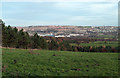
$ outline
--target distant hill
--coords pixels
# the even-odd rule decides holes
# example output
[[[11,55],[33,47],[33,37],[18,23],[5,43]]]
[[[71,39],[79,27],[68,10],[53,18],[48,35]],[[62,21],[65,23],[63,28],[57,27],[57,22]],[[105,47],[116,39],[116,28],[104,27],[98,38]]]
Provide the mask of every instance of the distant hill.
[[[95,26],[97,27],[93,26],[30,26],[28,27],[17,27],[18,30],[21,30],[22,29],[27,32],[31,35],[35,34],[33,33],[38,33],[39,36],[43,36],[50,35],[57,37],[70,37],[74,36],[79,37],[87,37],[91,38],[91,37],[95,38],[93,37],[100,38],[117,38],[118,28],[117,26]]]

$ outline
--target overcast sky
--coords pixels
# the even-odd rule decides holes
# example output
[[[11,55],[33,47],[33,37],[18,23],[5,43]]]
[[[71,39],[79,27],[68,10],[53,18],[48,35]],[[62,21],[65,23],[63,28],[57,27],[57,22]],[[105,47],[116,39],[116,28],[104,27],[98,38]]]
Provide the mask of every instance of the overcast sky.
[[[67,2],[63,1],[54,1],[54,0],[50,2],[46,1],[42,1],[34,2],[30,1],[30,2],[25,1],[23,2],[10,2],[9,0],[5,2],[2,2],[2,19],[5,21],[6,25],[17,26],[21,26],[38,25],[77,25],[88,26],[86,25],[93,26],[108,26],[106,25],[113,26],[117,26],[118,24],[118,4],[117,0],[116,2],[104,0],[96,2],[97,1],[88,1],[84,2],[80,1],[76,1],[72,2],[72,0]]]

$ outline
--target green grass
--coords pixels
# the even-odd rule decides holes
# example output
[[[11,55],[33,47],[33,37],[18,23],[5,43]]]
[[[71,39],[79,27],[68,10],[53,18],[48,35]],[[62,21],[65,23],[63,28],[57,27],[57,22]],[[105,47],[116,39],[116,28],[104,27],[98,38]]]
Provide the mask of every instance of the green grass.
[[[99,35],[99,37],[105,38],[109,38],[107,39],[111,38],[115,38],[115,36],[113,35]]]
[[[79,46],[98,46],[96,47],[102,46],[106,46],[117,47],[118,46],[118,42],[114,41],[107,41],[105,44],[105,41],[96,41],[94,42],[84,43],[80,43]],[[73,43],[69,44],[73,46],[78,46],[78,44]]]
[[[31,54],[30,55],[29,50],[15,49],[5,49],[5,48],[1,50],[3,50],[3,54],[2,58],[3,62],[3,66],[5,69],[6,70],[2,72],[3,76],[39,76],[117,76],[118,74],[118,53],[99,53],[77,52],[60,51],[56,51],[38,50],[34,50],[35,53],[40,53],[38,54]],[[53,54],[55,54],[58,56],[53,56]],[[14,63],[14,60],[16,60],[16,63]]]

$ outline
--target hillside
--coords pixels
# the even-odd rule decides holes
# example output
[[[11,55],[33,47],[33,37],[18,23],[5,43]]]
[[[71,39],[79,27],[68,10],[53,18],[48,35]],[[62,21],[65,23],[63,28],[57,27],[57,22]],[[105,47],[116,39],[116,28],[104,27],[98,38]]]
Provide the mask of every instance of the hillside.
[[[29,33],[29,35],[34,35],[34,33],[38,33],[39,36],[50,36],[54,37],[52,36],[57,37],[69,37],[67,38],[72,37],[73,37],[82,38],[80,37],[87,38],[85,37],[90,38],[103,38],[101,39],[106,38],[115,38],[116,40],[117,36],[117,31],[118,27],[116,26],[68,26],[64,25],[64,26],[59,25],[57,26],[58,25],[53,26],[49,25],[47,26],[31,26],[21,27],[17,26],[16,28],[19,30],[23,29],[24,31]]]
[[[55,52],[57,51],[38,50],[32,50],[26,49],[28,50],[22,49],[8,49],[4,48],[2,52],[3,52],[2,58],[3,58],[3,66],[2,72],[3,70],[3,76],[117,76],[118,74],[118,53],[97,53],[79,52],[75,52],[59,51]]]

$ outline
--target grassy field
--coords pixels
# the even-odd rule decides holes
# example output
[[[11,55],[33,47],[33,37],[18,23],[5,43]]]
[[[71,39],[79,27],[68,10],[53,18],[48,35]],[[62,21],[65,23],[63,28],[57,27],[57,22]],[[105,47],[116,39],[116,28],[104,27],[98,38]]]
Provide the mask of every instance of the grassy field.
[[[58,51],[53,51],[41,50],[37,50],[29,51],[31,50],[13,49],[8,49],[4,48],[2,52],[3,52],[2,58],[3,64],[3,76],[39,76],[117,76],[118,74],[118,53],[98,53],[76,52]]]
[[[118,42],[114,41],[107,41],[105,44],[105,41],[96,41],[94,42],[84,43],[80,43],[79,46],[98,46],[96,47],[102,46],[106,46],[117,47],[118,46]],[[78,46],[78,44],[72,43],[70,44],[73,46]]]

